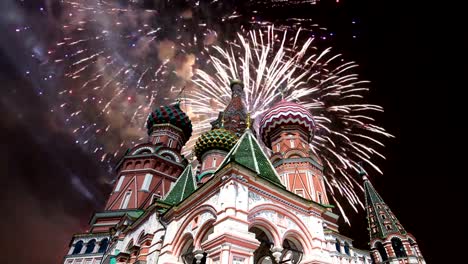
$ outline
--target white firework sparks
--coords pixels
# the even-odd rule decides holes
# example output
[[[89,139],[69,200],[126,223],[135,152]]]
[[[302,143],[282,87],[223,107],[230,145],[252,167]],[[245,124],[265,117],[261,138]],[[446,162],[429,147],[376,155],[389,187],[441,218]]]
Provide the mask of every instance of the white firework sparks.
[[[358,162],[364,162],[371,168],[382,173],[378,167],[372,160],[374,156],[385,157],[374,148],[384,146],[380,139],[393,136],[375,123],[369,113],[383,111],[382,106],[364,103],[364,94],[369,90],[367,81],[360,80],[357,74],[352,71],[358,65],[353,62],[343,62],[340,54],[332,54],[330,48],[317,52],[317,48],[313,46],[313,38],[303,39],[299,29],[294,35],[284,29],[278,30],[271,26],[266,30],[252,30],[245,35],[239,34],[236,41],[225,48],[214,46],[214,54],[210,55],[211,71],[196,70],[193,81],[199,89],[194,89],[187,99],[193,115],[204,119],[194,126],[195,135],[188,144],[188,150],[197,138],[197,136],[210,128],[210,122],[217,118],[217,112],[222,111],[230,101],[230,81],[234,79],[242,80],[245,88],[247,109],[256,120],[254,127],[258,128],[259,117],[283,96],[286,100],[298,102],[311,111],[315,118],[317,126],[317,132],[311,144],[311,148],[322,160],[325,166],[325,181],[332,197],[347,222],[349,222],[336,196],[335,190],[348,201],[352,208],[357,211],[357,205],[364,206],[356,192],[357,188],[362,188],[355,178],[360,168]]]

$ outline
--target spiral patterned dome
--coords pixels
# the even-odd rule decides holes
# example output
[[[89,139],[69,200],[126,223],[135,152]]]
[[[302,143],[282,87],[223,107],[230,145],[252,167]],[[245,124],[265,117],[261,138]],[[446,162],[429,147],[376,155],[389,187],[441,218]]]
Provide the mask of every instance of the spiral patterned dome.
[[[228,151],[234,146],[238,139],[238,137],[233,133],[223,128],[219,128],[217,129],[211,130],[201,135],[198,139],[195,145],[195,154],[199,161],[201,161],[201,156],[209,150],[218,149]]]
[[[190,138],[192,134],[192,124],[189,118],[181,109],[179,103],[167,106],[162,106],[153,111],[149,116],[147,122],[146,126],[148,130],[148,134],[152,133],[154,125],[163,124],[171,124],[182,130],[186,140]]]
[[[309,142],[312,140],[316,125],[313,116],[308,109],[303,106],[299,104],[282,100],[266,112],[264,114],[261,120],[260,125],[260,135],[264,143],[269,147],[271,147],[270,137],[270,133],[278,127],[288,125],[299,125],[308,131],[309,137]]]

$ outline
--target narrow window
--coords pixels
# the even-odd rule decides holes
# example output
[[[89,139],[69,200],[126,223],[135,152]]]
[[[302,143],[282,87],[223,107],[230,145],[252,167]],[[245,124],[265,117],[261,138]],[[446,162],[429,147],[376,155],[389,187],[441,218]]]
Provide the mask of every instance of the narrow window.
[[[280,152],[280,143],[277,143],[276,146],[277,152]]]
[[[120,191],[120,189],[122,185],[124,180],[124,176],[121,176],[119,179],[119,180],[115,189],[115,193],[116,192]]]
[[[295,148],[295,144],[294,139],[291,139],[290,142],[291,148]]]
[[[75,254],[79,254],[81,251],[83,247],[83,241],[79,240],[81,241],[78,241],[75,245],[74,249],[72,253],[73,255]]]
[[[341,247],[340,243],[338,239],[336,239],[335,244],[336,250],[341,253]]]
[[[212,167],[216,167],[216,157],[214,157],[212,161]]]
[[[155,144],[160,142],[160,137],[159,136],[155,138]]]
[[[322,196],[320,192],[318,192],[317,195],[318,195],[318,199],[320,204],[323,204]]]
[[[126,209],[130,200],[131,192],[132,191],[127,191],[125,194],[124,199],[123,197],[122,203],[120,209]]]
[[[85,254],[88,254],[93,253],[95,247],[96,241],[97,240],[93,239],[88,242],[86,247]]]
[[[172,147],[173,141],[173,139],[169,139],[168,144],[169,147]]]
[[[148,174],[145,175],[145,178],[142,185],[141,190],[144,191],[149,191],[149,187],[150,187],[153,176],[153,175],[148,173]]]
[[[100,244],[98,251],[98,253],[105,253],[106,249],[107,249],[108,243],[109,242],[108,238],[106,238],[100,241],[102,242],[98,243]]]
[[[348,243],[346,242],[345,242],[344,247],[345,255],[346,253],[349,257],[350,255],[350,248]]]

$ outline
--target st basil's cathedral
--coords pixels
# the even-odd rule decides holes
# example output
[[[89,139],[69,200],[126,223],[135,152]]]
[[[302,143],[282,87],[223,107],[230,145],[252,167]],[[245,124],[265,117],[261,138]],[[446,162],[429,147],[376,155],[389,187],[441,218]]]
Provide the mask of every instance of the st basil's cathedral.
[[[324,181],[322,160],[309,148],[316,129],[313,115],[300,104],[283,100],[278,102],[261,117],[258,132],[251,127],[252,121],[244,103],[244,88],[241,82],[233,81],[231,85],[232,99],[226,108],[212,124],[212,129],[198,137],[194,150],[196,160],[189,160],[181,154],[182,148],[192,135],[192,124],[187,114],[181,110],[179,103],[159,107],[152,112],[147,120],[148,140],[129,149],[117,164],[114,185],[103,210],[95,213],[90,220],[87,231],[73,235],[63,263],[68,264],[173,264],[177,263],[194,264],[266,264],[293,263],[314,264],[425,263],[415,238],[405,230],[364,173],[360,175],[363,181],[369,235],[369,249],[354,248],[352,239],[339,233],[338,222],[339,216],[332,211]],[[267,147],[271,155],[264,153]]]

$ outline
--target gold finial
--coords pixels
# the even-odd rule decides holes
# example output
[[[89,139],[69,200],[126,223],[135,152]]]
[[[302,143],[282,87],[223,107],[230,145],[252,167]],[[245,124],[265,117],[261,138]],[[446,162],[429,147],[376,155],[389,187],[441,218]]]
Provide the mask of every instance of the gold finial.
[[[179,104],[183,101],[182,100],[179,96],[177,99],[176,97],[176,101],[175,99],[177,105],[181,105]]]
[[[251,123],[250,125],[251,122],[251,114],[249,111],[247,114],[247,121],[246,119],[247,125],[247,129],[251,129],[250,128]]]

